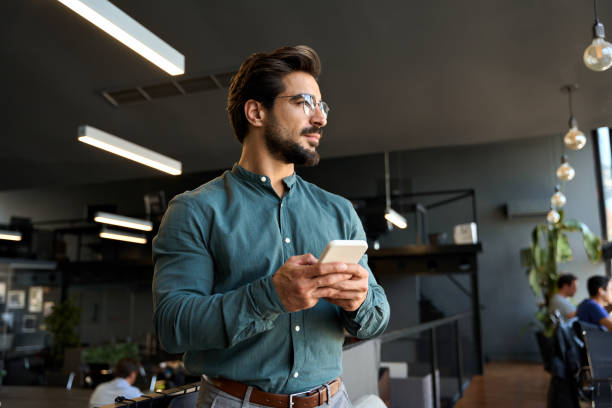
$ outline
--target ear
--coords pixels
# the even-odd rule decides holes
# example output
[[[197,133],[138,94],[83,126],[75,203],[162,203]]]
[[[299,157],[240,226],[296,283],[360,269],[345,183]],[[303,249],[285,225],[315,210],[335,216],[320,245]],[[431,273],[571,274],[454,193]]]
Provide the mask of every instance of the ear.
[[[257,127],[261,127],[264,125],[265,115],[265,109],[261,103],[252,99],[250,99],[245,103],[244,108],[245,117],[252,126]]]

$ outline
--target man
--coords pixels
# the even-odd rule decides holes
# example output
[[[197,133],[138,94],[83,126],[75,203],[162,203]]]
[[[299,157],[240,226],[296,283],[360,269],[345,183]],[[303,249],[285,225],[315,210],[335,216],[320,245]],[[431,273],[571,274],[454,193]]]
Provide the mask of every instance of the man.
[[[108,382],[102,383],[96,387],[90,399],[89,404],[90,408],[96,407],[100,407],[104,405],[115,403],[115,398],[122,396],[127,399],[139,398],[142,394],[141,391],[133,385],[137,377],[140,366],[137,360],[130,358],[123,358],[117,362],[114,373],[116,378]]]
[[[351,405],[340,379],[344,330],[358,338],[370,338],[383,332],[389,320],[389,307],[385,294],[369,270],[365,255],[358,264],[317,264],[317,257],[331,239],[365,239],[363,228],[350,202],[304,181],[294,173],[294,165],[314,166],[320,161],[317,150],[330,109],[322,99],[316,79],[320,72],[320,61],[314,50],[304,45],[251,55],[244,61],[230,84],[227,109],[235,135],[242,144],[242,156],[232,170],[193,191],[183,193],[172,199],[153,244],[155,274],[153,284],[155,329],[164,348],[171,352],[184,352],[185,367],[192,373],[205,374],[197,407],[222,406],[226,407],[261,406],[308,408],[319,406],[345,407]]]
[[[602,330],[612,330],[612,319],[605,308],[612,303],[612,281],[608,278],[604,276],[591,276],[587,282],[587,286],[590,298],[585,300],[578,306],[577,315],[579,320],[595,325],[599,325]]]
[[[571,274],[564,274],[559,277],[557,283],[558,291],[553,296],[550,301],[549,310],[552,313],[558,311],[564,320],[568,320],[576,316],[576,308],[569,299],[574,296],[577,290],[577,277]]]

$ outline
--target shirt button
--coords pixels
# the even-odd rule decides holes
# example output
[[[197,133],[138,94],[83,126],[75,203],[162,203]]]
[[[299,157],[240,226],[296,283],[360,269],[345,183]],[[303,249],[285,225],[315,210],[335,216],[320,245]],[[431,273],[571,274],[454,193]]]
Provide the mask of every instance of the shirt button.
[[[299,375],[300,374],[296,371],[293,376],[295,377],[293,378],[297,378]]]
[[[285,241],[287,244],[291,242],[290,238],[286,237],[285,240]]]
[[[300,326],[298,325],[295,326],[295,331],[298,332],[300,331]]]
[[[266,180],[266,177],[262,176],[260,180],[263,182],[266,182],[267,178]]]

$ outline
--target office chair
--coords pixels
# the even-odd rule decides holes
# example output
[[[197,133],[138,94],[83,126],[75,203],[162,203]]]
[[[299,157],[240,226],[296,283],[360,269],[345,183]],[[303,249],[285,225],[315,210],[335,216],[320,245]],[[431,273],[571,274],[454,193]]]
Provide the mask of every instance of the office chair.
[[[594,386],[593,393],[593,403],[596,408],[612,407],[612,332],[605,332],[598,329],[589,328],[584,330],[583,333],[591,375],[591,380]]]

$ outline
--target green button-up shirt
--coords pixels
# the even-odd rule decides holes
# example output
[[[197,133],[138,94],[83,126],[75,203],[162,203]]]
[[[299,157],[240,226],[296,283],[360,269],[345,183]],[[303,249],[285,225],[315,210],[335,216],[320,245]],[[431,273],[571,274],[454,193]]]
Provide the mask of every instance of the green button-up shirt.
[[[376,282],[367,264],[367,255],[359,263],[370,272],[367,298],[356,312],[348,312],[322,299],[312,309],[290,313],[285,309],[272,282],[272,276],[291,256],[309,253],[319,256],[328,242],[335,239],[366,239],[360,220],[349,201],[319,188],[295,175],[282,179],[288,190],[281,199],[275,192],[268,177],[255,174],[235,164],[232,170],[194,190],[176,196],[171,202],[153,242],[155,273],[153,282],[154,324],[162,346],[169,352],[185,352],[184,360],[186,367],[191,373],[231,379],[274,393],[296,393],[312,388],[341,375],[341,356],[344,337],[343,328],[358,338],[373,337],[383,332],[389,320],[389,307],[384,291]]]

